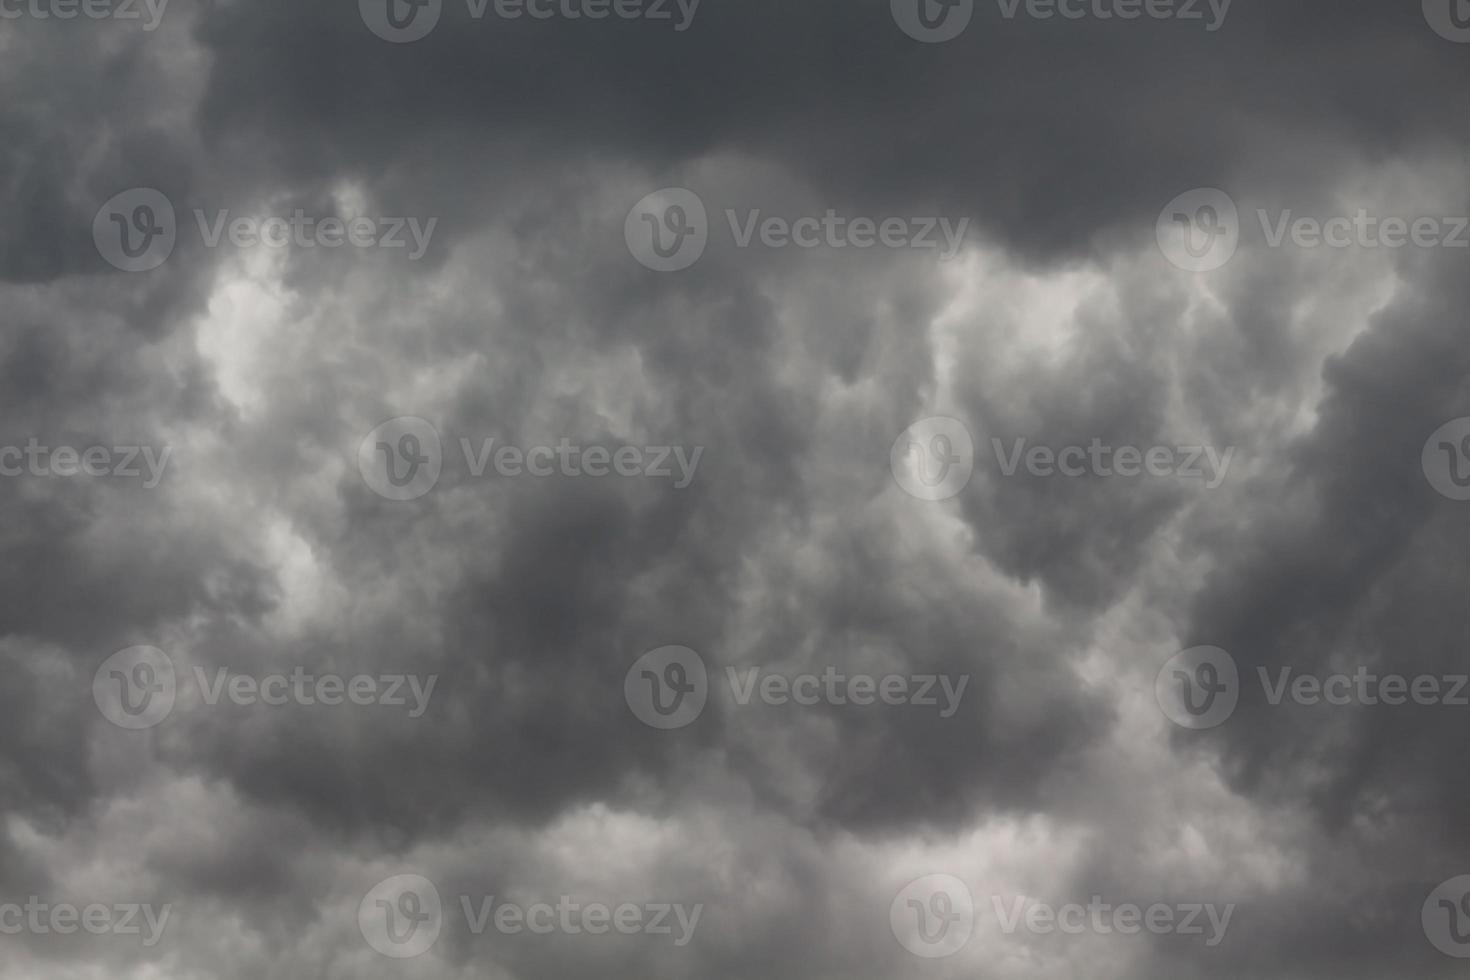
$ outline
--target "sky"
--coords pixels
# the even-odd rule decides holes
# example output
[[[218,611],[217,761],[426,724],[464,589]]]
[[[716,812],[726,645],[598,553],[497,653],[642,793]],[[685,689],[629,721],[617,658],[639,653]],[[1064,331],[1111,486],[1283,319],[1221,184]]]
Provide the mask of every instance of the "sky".
[[[1456,0],[369,0],[0,0],[0,666],[0,980],[684,980],[1366,980],[1462,977],[1470,953],[1469,631],[1470,542],[1470,136],[1458,98],[1470,82],[1470,2]]]

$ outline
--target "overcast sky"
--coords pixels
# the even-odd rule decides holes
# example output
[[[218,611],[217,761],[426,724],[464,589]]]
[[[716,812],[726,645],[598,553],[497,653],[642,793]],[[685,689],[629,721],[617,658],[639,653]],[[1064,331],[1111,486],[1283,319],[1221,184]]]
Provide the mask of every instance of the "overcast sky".
[[[749,980],[1373,980],[1462,977],[1470,950],[1470,604],[1470,129],[1470,2],[1413,0],[0,0],[0,577],[0,977],[4,980]]]

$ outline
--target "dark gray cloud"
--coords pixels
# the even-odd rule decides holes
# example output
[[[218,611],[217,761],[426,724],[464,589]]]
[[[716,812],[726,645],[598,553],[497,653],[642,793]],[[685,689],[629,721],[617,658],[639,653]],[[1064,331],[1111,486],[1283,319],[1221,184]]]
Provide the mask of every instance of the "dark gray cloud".
[[[423,41],[393,45],[373,35],[354,5],[225,0],[168,7],[156,31],[123,19],[0,19],[1,381],[0,448],[46,445],[41,471],[5,472],[0,633],[0,977],[705,976],[1451,977],[1454,911],[1425,898],[1469,866],[1461,706],[1269,703],[1257,672],[1460,674],[1463,511],[1425,476],[1425,439],[1467,409],[1463,255],[1457,248],[1271,248],[1258,216],[1466,214],[1463,126],[1450,110],[1470,49],[1435,34],[1418,5],[1232,4],[1220,30],[1183,20],[1037,20],[980,2],[965,33],[941,45],[907,38],[884,2],[701,2],[692,22],[475,19],[455,0]],[[495,902],[700,905],[693,936],[476,931],[470,910]],[[963,250],[738,245],[748,216],[791,218],[969,218]],[[1086,903],[1232,907],[1221,943],[1186,934],[1004,930],[1012,902]],[[743,702],[737,679],[750,670],[789,677],[833,673],[965,683],[955,705]],[[1222,269],[1186,274],[1154,242],[1161,207],[1189,189],[1214,186],[1239,206],[1240,250]],[[1217,727],[1186,732],[1155,702],[1155,677],[1172,655],[1197,644],[1226,649],[1240,672],[1239,707]],[[403,247],[232,244],[230,220],[307,215],[435,220],[420,257]],[[1091,444],[1230,452],[1219,479],[1006,468],[1016,441],[1055,452]],[[630,207],[665,187],[689,188],[707,209],[709,245],[691,269],[652,272],[623,240]],[[92,238],[99,207],[134,188],[156,189],[173,209],[174,251],[152,271],[124,272]],[[698,653],[709,693],[699,717],[670,731],[645,723],[623,685],[643,654],[673,644]],[[688,476],[501,473],[495,448],[582,447],[700,450]],[[405,963],[374,950],[372,888],[397,875],[423,875],[444,899],[433,948]],[[212,695],[293,672],[317,677],[435,679],[422,707]],[[970,478],[946,500],[919,500],[899,433],[933,415],[957,418],[973,442]],[[937,873],[962,881],[975,905],[973,936],[949,959],[915,956],[907,883]],[[162,938],[8,927],[7,904],[170,906]],[[374,428],[403,415],[425,420],[442,448],[434,486],[403,501],[372,467],[424,449]],[[107,658],[145,645],[172,664],[171,701],[108,701],[161,678]],[[106,449],[108,476],[69,475],[55,448]],[[127,204],[117,217],[139,235],[159,217]],[[110,470],[133,446],[142,475]],[[142,462],[168,448],[154,486]]]

